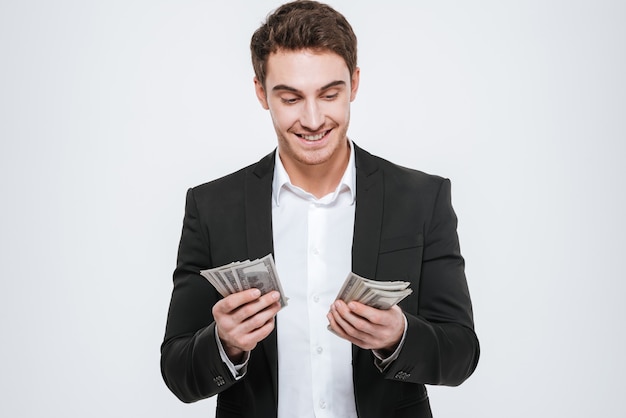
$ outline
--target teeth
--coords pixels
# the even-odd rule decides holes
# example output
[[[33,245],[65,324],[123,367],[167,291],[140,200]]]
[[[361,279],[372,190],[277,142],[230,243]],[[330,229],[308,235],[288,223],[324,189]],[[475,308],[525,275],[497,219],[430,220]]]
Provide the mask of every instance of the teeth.
[[[325,132],[324,132],[317,135],[312,135],[314,136],[308,135],[299,135],[303,138],[309,141],[317,141],[324,137],[324,135],[327,133]]]

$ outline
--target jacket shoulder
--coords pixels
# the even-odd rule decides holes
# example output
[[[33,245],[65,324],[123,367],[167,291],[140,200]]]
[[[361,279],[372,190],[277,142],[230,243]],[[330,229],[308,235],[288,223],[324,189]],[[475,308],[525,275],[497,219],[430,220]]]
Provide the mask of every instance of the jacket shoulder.
[[[372,173],[379,170],[382,174],[387,187],[396,187],[408,191],[420,191],[422,194],[431,191],[435,194],[440,189],[443,182],[449,181],[441,176],[424,172],[416,169],[399,165],[381,157],[371,154],[364,150],[360,149],[359,153],[360,157],[359,159],[364,167]]]
[[[212,196],[219,195],[220,199],[225,199],[234,195],[241,195],[245,187],[246,179],[250,176],[261,178],[265,176],[273,174],[274,159],[275,153],[273,152],[265,156],[259,161],[224,176],[196,186],[191,188],[190,191],[197,199],[209,198]]]

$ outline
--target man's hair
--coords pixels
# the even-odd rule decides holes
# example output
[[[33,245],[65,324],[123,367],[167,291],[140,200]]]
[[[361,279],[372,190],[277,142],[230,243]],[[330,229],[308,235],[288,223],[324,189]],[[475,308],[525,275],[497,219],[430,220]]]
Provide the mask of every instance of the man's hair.
[[[309,49],[320,52],[327,51],[333,52],[342,57],[346,63],[351,76],[357,68],[357,40],[352,28],[344,16],[326,4],[307,0],[297,0],[281,6],[268,16],[264,24],[256,30],[252,37],[250,46],[253,66],[257,78],[264,87],[269,55],[280,50],[289,51],[296,51],[304,49]]]

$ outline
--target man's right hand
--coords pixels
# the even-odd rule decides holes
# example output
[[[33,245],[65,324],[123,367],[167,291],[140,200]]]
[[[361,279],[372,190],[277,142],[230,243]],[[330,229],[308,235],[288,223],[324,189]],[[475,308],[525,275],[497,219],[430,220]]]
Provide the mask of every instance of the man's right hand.
[[[230,360],[236,364],[242,359],[244,353],[252,350],[257,344],[271,333],[275,325],[274,319],[281,306],[279,302],[280,294],[276,290],[261,296],[261,292],[257,289],[253,288],[227,296],[216,303],[212,308],[212,312],[215,319],[219,337],[226,353]]]

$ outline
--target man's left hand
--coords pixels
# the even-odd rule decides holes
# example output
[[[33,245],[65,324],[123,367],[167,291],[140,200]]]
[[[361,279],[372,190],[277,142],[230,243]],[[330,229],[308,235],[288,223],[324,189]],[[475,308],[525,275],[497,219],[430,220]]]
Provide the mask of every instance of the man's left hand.
[[[370,349],[391,354],[397,347],[404,332],[404,315],[401,309],[396,305],[387,310],[380,310],[352,300],[347,304],[341,300],[336,300],[331,306],[330,311],[327,315],[332,330],[339,336],[364,349]]]

